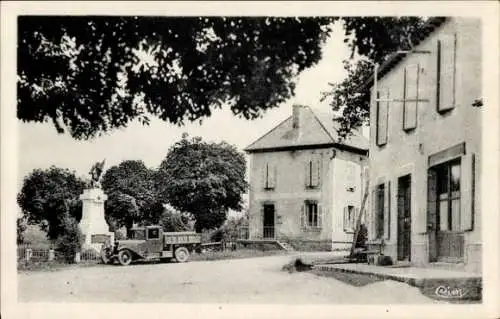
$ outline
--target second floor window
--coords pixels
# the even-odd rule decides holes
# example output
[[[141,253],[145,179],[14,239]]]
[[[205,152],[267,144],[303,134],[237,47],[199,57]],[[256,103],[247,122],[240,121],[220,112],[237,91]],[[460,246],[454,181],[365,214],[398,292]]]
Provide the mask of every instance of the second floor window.
[[[312,159],[305,162],[305,170],[304,174],[305,180],[305,187],[308,188],[318,188],[320,187],[321,179],[321,161],[318,159]]]

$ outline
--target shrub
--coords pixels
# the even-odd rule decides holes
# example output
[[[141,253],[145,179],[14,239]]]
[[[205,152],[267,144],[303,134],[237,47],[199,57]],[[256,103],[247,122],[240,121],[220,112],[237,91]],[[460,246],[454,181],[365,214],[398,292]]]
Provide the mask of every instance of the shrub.
[[[74,218],[67,215],[62,218],[61,225],[62,230],[60,234],[56,240],[56,244],[57,250],[63,254],[65,261],[71,263],[74,261],[74,257],[77,252],[80,252],[83,240],[83,236],[79,228],[78,223],[75,218]]]

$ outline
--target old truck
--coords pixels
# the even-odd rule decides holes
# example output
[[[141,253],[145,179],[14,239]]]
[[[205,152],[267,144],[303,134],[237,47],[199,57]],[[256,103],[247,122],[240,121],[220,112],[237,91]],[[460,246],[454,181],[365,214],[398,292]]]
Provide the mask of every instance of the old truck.
[[[139,260],[167,260],[174,259],[178,262],[184,262],[188,261],[190,255],[201,243],[201,235],[194,232],[163,232],[162,226],[147,226],[132,228],[129,234],[129,238],[124,240],[118,240],[113,243],[108,242],[102,246],[101,253],[102,260],[105,264],[118,262],[122,265],[129,265],[132,261]]]

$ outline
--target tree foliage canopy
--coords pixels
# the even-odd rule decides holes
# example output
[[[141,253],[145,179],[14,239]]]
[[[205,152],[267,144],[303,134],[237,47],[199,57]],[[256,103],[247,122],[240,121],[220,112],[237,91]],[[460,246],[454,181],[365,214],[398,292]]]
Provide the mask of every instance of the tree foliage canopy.
[[[20,120],[39,122],[52,121],[58,132],[69,131],[73,137],[79,139],[92,137],[115,128],[123,127],[135,119],[148,124],[151,115],[175,124],[199,120],[210,116],[213,109],[227,104],[235,115],[250,119],[260,116],[262,111],[278,105],[294,95],[294,75],[319,61],[321,57],[321,45],[330,30],[331,18],[230,17],[153,17],[71,16],[21,16],[18,20],[18,86],[17,115]]]
[[[163,207],[157,198],[157,192],[155,186],[154,171],[146,167],[142,160],[126,160],[115,166],[111,167],[104,173],[101,184],[104,191],[109,196],[105,206],[105,211],[106,217],[111,223],[117,227],[125,226],[129,229],[134,222],[145,223],[158,223]]]
[[[242,196],[247,190],[247,184],[245,180],[246,162],[244,155],[237,151],[235,147],[224,142],[220,143],[208,143],[197,137],[189,139],[185,136],[172,146],[159,168],[158,179],[165,182],[159,183],[160,196],[178,210],[191,213],[196,219],[195,227],[197,231],[219,227],[226,219],[228,209],[238,210],[242,208],[243,201]]]
[[[47,231],[48,237],[53,240],[60,234],[63,229],[64,218],[71,217],[79,221],[82,216],[82,207],[79,197],[82,193],[85,186],[85,181],[75,175],[75,173],[65,169],[58,168],[54,166],[46,170],[38,169],[33,170],[24,180],[22,188],[17,197],[17,201],[24,215],[29,223],[36,223],[41,225],[43,230]]]

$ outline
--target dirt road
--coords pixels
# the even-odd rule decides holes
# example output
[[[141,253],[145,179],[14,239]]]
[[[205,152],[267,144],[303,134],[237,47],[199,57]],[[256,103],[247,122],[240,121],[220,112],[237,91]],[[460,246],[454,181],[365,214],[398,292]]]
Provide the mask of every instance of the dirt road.
[[[24,302],[34,301],[53,302],[115,302],[222,303],[320,304],[324,303],[335,304],[347,304],[428,303],[436,302],[422,295],[418,290],[405,284],[389,281],[378,282],[362,287],[355,287],[332,278],[320,277],[310,273],[288,273],[281,270],[282,266],[294,256],[276,256],[247,259],[200,262],[132,265],[127,267],[115,266],[103,266],[76,268],[52,272],[24,273],[19,275],[19,301]]]

